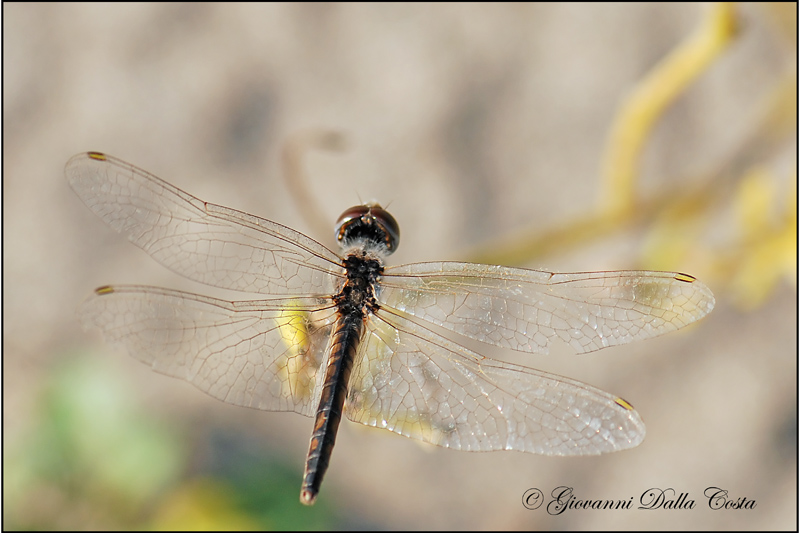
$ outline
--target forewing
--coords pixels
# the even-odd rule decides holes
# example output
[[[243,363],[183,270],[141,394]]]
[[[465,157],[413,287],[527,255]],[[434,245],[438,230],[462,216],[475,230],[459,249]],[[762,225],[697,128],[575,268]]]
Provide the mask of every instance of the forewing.
[[[183,292],[150,287],[121,286],[100,288],[80,306],[79,313],[85,329],[99,328],[108,343],[124,348],[131,356],[152,367],[155,371],[185,380],[212,396],[230,404],[272,411],[292,411],[311,417],[316,408],[320,388],[317,383],[323,373],[318,371],[323,362],[334,312],[324,300],[316,298],[278,299],[247,302],[230,302]]]
[[[713,309],[715,301],[709,288],[691,276],[673,272],[625,271],[575,273],[556,273],[489,265],[449,262],[411,264],[387,268],[381,282],[380,301],[384,304],[471,338],[490,344],[526,352],[547,353],[552,342],[564,342],[579,354],[660,335],[683,327],[703,317]]]
[[[274,222],[228,208],[205,202],[186,193],[153,175],[111,156],[91,152],[76,155],[68,161],[65,171],[69,184],[86,205],[110,226],[148,253],[159,263],[188,278],[213,286],[247,292],[282,295],[305,294],[329,294],[333,292],[336,277],[342,274],[339,257],[322,245],[298,232]]]
[[[644,439],[645,426],[628,402],[583,383],[521,366],[485,358],[402,317],[381,310],[368,321],[367,328],[351,378],[345,413],[351,420],[444,447],[468,451],[513,450],[549,455],[592,455],[634,447]]]

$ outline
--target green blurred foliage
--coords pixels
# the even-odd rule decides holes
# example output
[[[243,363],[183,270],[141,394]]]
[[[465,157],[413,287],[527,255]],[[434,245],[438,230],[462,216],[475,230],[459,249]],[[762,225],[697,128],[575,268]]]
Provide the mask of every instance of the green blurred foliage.
[[[332,528],[338,524],[323,500],[311,511],[298,502],[298,476],[295,468],[287,467],[277,458],[242,449],[240,436],[211,439],[210,460],[202,462],[198,472],[187,473],[195,442],[138,404],[136,395],[113,368],[96,366],[97,359],[68,353],[45,380],[35,412],[25,433],[15,442],[7,442],[4,451],[4,517],[6,529],[117,529],[240,530]]]

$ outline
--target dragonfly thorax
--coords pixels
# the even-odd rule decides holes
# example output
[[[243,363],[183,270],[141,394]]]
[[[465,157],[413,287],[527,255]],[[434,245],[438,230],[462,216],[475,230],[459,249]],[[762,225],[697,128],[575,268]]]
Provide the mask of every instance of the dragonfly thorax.
[[[334,301],[343,315],[355,313],[365,316],[367,312],[373,312],[379,308],[375,295],[375,285],[383,271],[383,265],[379,260],[369,257],[364,251],[348,255],[344,262],[347,279],[339,293],[334,297]]]

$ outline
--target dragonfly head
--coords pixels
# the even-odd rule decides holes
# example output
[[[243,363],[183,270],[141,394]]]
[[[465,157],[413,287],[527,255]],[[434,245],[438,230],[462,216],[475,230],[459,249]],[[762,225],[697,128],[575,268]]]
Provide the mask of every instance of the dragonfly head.
[[[338,218],[336,225],[336,238],[342,248],[346,248],[358,244],[373,247],[381,247],[386,255],[393,253],[398,248],[400,235],[399,227],[393,216],[376,203],[371,203],[363,205],[355,206],[348,209]]]

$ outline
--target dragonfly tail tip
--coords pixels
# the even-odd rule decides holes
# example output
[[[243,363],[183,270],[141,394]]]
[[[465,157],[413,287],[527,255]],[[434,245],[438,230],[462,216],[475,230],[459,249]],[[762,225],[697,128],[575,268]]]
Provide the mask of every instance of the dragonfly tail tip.
[[[300,496],[300,501],[302,504],[310,506],[314,504],[317,496],[316,492],[310,489],[302,489]]]

